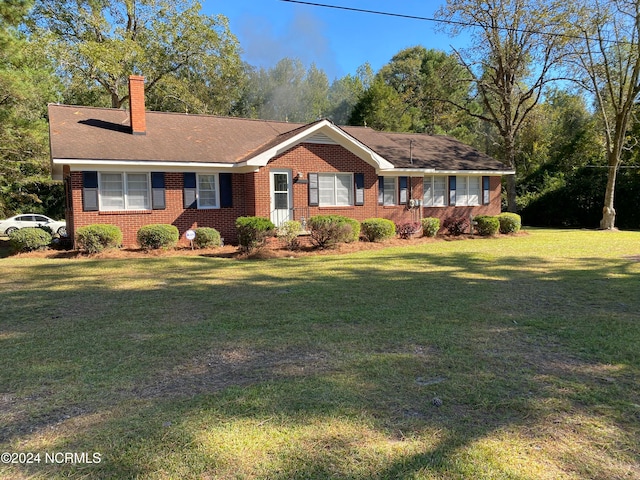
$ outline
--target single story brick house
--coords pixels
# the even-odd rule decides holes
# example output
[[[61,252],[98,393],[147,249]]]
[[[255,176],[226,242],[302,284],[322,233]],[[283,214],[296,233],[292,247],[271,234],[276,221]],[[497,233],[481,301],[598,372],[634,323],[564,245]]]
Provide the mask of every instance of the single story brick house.
[[[450,137],[380,132],[364,127],[340,127],[325,119],[303,124],[214,116],[151,112],[144,111],[144,77],[130,76],[130,110],[49,104],[50,140],[53,178],[65,181],[67,230],[72,238],[78,227],[98,223],[114,224],[122,228],[125,246],[135,246],[137,229],[146,224],[163,223],[175,225],[183,238],[186,230],[204,226],[217,228],[226,242],[236,242],[235,219],[241,216],[260,216],[270,218],[277,226],[289,219],[303,221],[316,214],[340,214],[360,220],[375,217],[387,218],[399,223],[418,221],[425,216],[444,218],[457,215],[499,214],[501,207],[501,175],[515,174],[499,162]]]

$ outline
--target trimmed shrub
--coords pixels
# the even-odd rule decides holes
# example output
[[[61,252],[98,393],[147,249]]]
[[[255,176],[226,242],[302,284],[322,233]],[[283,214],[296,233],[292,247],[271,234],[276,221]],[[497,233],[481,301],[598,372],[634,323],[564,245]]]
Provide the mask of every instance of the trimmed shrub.
[[[400,224],[395,224],[396,232],[401,239],[409,239],[418,231],[420,227],[420,223],[416,222],[410,222],[406,223]]]
[[[497,216],[500,225],[499,229],[500,233],[505,234],[517,233],[521,228],[521,219],[520,215],[513,213],[508,212],[504,212]]]
[[[372,218],[364,220],[361,224],[362,234],[369,242],[380,242],[394,237],[396,233],[396,225],[390,220],[382,218]]]
[[[150,224],[140,228],[137,233],[137,240],[141,247],[145,249],[158,249],[162,248],[166,249],[174,247],[177,243],[179,239],[179,231],[174,225],[166,224]]]
[[[457,236],[461,235],[468,230],[469,226],[468,220],[466,217],[459,216],[449,217],[443,221],[443,227],[447,230],[450,235]]]
[[[343,216],[337,215],[316,215],[309,219],[307,224],[310,229],[310,238],[313,245],[321,249],[334,247],[339,243],[344,243],[354,241],[354,225],[354,221]],[[359,237],[360,225],[358,221],[357,233]]]
[[[361,224],[358,220],[348,217],[342,217],[351,227],[351,235],[346,239],[346,243],[358,242],[360,238],[361,228]]]
[[[47,225],[39,225],[35,228],[39,228],[50,234],[52,238],[54,237],[55,233],[51,227]]]
[[[205,227],[200,227],[195,229],[195,237],[193,241],[195,248],[203,248],[220,247],[222,242],[220,234],[215,228]]]
[[[493,236],[497,234],[500,227],[500,223],[497,217],[492,216],[484,215],[479,215],[473,218],[476,223],[475,229],[478,234],[482,236]]]
[[[107,248],[117,248],[121,245],[123,237],[120,228],[114,225],[106,224],[93,224],[77,228],[76,237],[76,244],[79,249],[88,253],[97,253]]]
[[[300,222],[294,220],[290,220],[283,223],[277,230],[277,235],[280,239],[284,241],[286,245],[289,250],[295,250],[300,247],[300,243],[298,237],[302,230],[302,226]]]
[[[435,217],[427,217],[422,219],[423,235],[427,237],[435,237],[438,233],[440,229],[440,219]]]
[[[26,252],[48,248],[52,240],[52,235],[43,229],[35,227],[27,227],[9,233],[10,245],[12,252]]]
[[[274,234],[275,226],[268,218],[251,216],[249,217],[238,217],[235,223],[238,233],[238,239],[240,250],[247,253],[250,253],[264,246],[268,237]]]

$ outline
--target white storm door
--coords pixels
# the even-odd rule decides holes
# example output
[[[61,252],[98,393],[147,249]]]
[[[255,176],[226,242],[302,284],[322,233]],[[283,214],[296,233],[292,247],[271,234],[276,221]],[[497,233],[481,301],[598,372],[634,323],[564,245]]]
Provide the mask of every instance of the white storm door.
[[[291,220],[292,208],[292,199],[291,170],[276,170],[270,172],[271,180],[271,220],[277,228],[287,221]]]

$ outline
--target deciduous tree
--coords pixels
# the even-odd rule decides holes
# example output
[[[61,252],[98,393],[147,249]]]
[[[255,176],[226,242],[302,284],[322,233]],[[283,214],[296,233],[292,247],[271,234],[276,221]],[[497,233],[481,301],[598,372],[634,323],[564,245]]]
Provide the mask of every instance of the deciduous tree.
[[[395,55],[388,64],[384,65],[376,75],[372,83],[356,106],[350,122],[357,125],[366,124],[376,129],[437,134],[451,134],[469,142],[469,118],[451,105],[455,102],[461,102],[468,97],[468,88],[462,81],[465,75],[464,69],[458,64],[455,57],[444,52],[418,46],[402,50]]]
[[[272,120],[298,122],[310,122],[327,115],[329,108],[328,98],[329,86],[327,75],[313,64],[307,69],[299,59],[283,58],[273,67],[269,69],[250,69],[244,94],[237,113],[242,116]]]
[[[200,3],[190,0],[36,0],[30,18],[31,31],[50,41],[59,66],[58,72],[71,88],[90,99],[96,87],[106,94],[111,107],[118,108],[128,99],[127,78],[132,72],[146,76],[146,87],[151,108],[184,110],[186,105],[194,105],[193,110],[205,113],[228,113],[237,97],[243,71],[239,55],[238,41],[230,31],[225,17],[200,14]]]
[[[579,24],[581,28],[579,41],[573,43],[572,65],[574,77],[594,98],[603,123],[608,171],[602,216],[600,226],[603,230],[615,228],[616,211],[614,207],[615,188],[618,170],[623,160],[625,149],[638,145],[638,139],[628,134],[635,122],[635,108],[640,96],[640,3],[636,0],[609,0],[605,2],[596,0],[588,3],[582,20]]]
[[[463,27],[472,31],[472,47],[455,52],[468,73],[468,81],[472,84],[482,108],[481,112],[474,111],[469,103],[454,102],[470,114],[491,124],[498,130],[502,142],[503,160],[507,167],[515,170],[517,149],[516,138],[527,117],[537,105],[546,84],[553,80],[551,73],[563,57],[567,37],[554,34],[563,30],[570,18],[566,2],[555,0],[447,0],[446,5],[439,10],[439,17],[450,22],[448,27],[452,34],[458,33]],[[507,182],[508,209],[516,211],[516,182],[514,176],[509,176]]]

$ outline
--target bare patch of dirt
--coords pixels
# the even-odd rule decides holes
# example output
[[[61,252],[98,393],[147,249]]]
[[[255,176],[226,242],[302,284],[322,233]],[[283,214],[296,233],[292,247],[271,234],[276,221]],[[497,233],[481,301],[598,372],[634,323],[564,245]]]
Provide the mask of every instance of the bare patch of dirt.
[[[215,351],[194,358],[190,361],[154,377],[153,382],[138,387],[133,393],[136,398],[180,397],[214,393],[232,386],[243,386],[281,378],[303,377],[329,370],[331,366],[330,356],[325,352],[318,351],[280,350],[260,350],[241,348],[234,348],[220,351]]]

